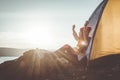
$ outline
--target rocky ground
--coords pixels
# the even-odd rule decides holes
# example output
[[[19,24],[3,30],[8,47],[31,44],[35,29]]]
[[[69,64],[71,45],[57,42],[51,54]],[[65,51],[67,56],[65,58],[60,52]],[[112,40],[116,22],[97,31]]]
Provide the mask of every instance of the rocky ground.
[[[107,56],[94,60],[89,63],[88,71],[87,75],[88,73],[88,79],[91,80],[120,80],[120,54],[116,54],[118,55],[111,55]]]
[[[30,50],[26,52],[25,52],[22,56],[15,60],[5,62],[1,64],[0,65],[0,80],[86,80],[86,68],[83,66],[85,65],[84,62],[86,59],[79,63],[80,62],[76,62],[76,60],[72,58],[72,55],[69,55],[63,51],[57,52],[47,52],[47,51],[43,53],[39,50]],[[81,68],[80,66],[81,64]]]
[[[89,62],[89,64],[87,68],[85,67],[86,65],[86,58],[85,58],[79,62],[75,59],[71,53],[69,56],[69,52],[67,52],[64,50],[60,50],[53,52],[45,51],[47,52],[42,52],[38,49],[34,49],[36,50],[30,50],[26,52],[20,57],[17,59],[10,61],[5,62],[1,64],[0,65],[0,80],[120,80],[120,60],[120,55],[113,55],[105,57],[100,58]]]

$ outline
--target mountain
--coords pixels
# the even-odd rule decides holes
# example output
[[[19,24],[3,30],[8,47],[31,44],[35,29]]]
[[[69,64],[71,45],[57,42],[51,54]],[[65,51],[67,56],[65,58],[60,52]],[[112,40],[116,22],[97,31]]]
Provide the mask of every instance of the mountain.
[[[0,56],[18,56],[23,55],[21,54],[29,49],[23,49],[11,48],[0,47]]]

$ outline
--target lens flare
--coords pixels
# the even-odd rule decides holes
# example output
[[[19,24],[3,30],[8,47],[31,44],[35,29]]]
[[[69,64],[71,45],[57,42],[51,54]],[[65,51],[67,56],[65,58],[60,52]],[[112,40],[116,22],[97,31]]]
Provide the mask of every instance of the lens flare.
[[[85,46],[88,44],[84,41],[81,41],[81,44]]]
[[[81,45],[86,46],[87,46],[87,42],[85,41],[81,41]]]

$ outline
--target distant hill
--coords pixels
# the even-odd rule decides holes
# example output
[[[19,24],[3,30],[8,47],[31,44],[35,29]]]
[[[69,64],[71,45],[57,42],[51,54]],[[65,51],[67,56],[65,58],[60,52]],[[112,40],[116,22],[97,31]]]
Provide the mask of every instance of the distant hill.
[[[31,50],[29,49],[24,49],[12,48],[0,47],[0,56],[20,56],[25,52]],[[42,53],[48,52],[48,50],[40,49],[39,49],[41,52]],[[49,50],[52,51],[54,50]]]
[[[0,47],[0,56],[19,56],[23,54],[24,52],[28,50],[29,49],[23,49],[11,48]]]

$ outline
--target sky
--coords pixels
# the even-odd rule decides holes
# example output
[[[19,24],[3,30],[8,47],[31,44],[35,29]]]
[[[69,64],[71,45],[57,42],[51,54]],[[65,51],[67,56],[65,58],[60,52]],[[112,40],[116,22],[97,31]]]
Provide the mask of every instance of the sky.
[[[79,28],[83,26],[84,22],[89,19],[89,18],[92,13],[100,3],[103,0],[0,0],[0,47],[20,48],[32,48],[51,49],[57,49],[63,46],[64,44],[68,44],[72,46],[72,47],[76,46],[76,42],[72,34],[72,25],[75,24],[76,26],[76,31],[79,32]]]

